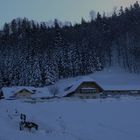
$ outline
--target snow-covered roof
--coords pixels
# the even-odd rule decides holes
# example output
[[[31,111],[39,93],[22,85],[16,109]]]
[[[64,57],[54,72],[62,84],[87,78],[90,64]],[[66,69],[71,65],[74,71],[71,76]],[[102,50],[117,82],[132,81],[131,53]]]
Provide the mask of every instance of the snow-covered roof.
[[[28,90],[32,92],[34,91],[32,90],[36,89],[34,87],[20,86],[17,86],[13,87],[3,87],[2,90],[3,93],[5,98],[8,98],[12,96],[16,93],[24,89]]]
[[[25,89],[26,90],[30,91],[31,93],[35,93],[30,96],[34,98],[46,97],[50,97],[51,95],[51,94],[47,87],[35,88],[36,87],[21,86],[16,86],[14,87],[4,87],[3,86],[2,91],[4,95],[5,99],[9,99],[11,97],[16,93],[20,91]]]
[[[60,80],[54,85],[58,88],[58,96],[64,96],[74,91],[84,82],[93,82],[98,84],[94,79],[87,76],[81,76],[79,77],[66,79]]]
[[[33,93],[34,88],[28,87],[30,88],[24,87],[26,88],[22,87],[24,88],[20,88],[14,91],[16,93],[21,92],[19,91],[25,90],[30,91],[28,92]]]
[[[105,70],[98,72],[96,72],[92,74],[85,76],[77,76],[77,77],[60,80],[53,86],[56,86],[58,89],[59,96],[64,96],[69,92],[73,91],[78,87],[80,83],[86,81],[95,82],[105,90],[140,90],[140,75],[132,73],[127,72],[124,70],[120,68],[112,67],[114,68],[106,68]]]
[[[92,82],[96,83],[92,78],[88,77],[83,77],[80,79],[75,81],[70,85],[68,87],[64,89],[65,95],[75,91],[82,83],[87,82]]]

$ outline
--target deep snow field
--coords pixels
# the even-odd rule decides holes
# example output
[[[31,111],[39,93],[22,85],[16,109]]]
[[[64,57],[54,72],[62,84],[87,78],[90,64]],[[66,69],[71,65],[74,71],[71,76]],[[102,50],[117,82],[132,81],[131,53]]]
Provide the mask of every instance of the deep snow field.
[[[38,103],[32,104],[17,100],[13,101],[5,100],[0,100],[0,140],[48,140],[107,140],[140,140],[140,96],[134,97],[127,96],[123,96],[120,98],[94,99],[70,99],[70,98],[50,100],[46,102],[42,103]],[[28,121],[33,121],[39,125],[39,130],[30,132],[28,130],[20,131],[19,129],[20,113],[26,113]]]

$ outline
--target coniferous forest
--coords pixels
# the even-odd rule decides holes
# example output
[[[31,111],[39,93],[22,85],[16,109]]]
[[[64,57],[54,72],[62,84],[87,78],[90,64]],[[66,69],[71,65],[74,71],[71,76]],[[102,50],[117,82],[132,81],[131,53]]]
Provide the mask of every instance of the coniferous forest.
[[[93,73],[96,71],[100,71],[107,67],[114,65],[120,66],[130,72],[136,73],[140,73],[140,6],[138,2],[134,3],[134,4],[127,8],[120,7],[119,11],[117,12],[114,11],[111,16],[106,16],[106,14],[97,13],[97,16],[89,21],[87,21],[82,18],[81,23],[72,25],[72,24],[60,26],[59,22],[56,19],[53,26],[47,26],[47,22],[38,23],[34,21],[29,20],[26,18],[20,19],[22,18],[13,19],[10,23],[6,23],[3,27],[0,32],[0,87],[5,86],[19,86],[23,85],[34,86],[45,86],[53,83],[59,79],[71,77]]]

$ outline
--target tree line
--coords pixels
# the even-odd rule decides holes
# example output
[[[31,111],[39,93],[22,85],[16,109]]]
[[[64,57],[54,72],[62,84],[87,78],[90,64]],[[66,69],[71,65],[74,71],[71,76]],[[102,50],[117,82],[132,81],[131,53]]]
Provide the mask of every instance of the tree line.
[[[85,75],[96,71],[100,71],[107,67],[114,65],[120,66],[131,72],[139,73],[140,71],[140,14],[140,6],[138,2],[137,2],[127,8],[122,7],[116,12],[115,10],[111,16],[106,16],[106,13],[102,14],[102,15],[98,12],[95,19],[92,17],[90,21],[87,21],[82,18],[81,23],[72,25],[72,24],[60,26],[59,22],[56,20],[54,20],[54,25],[50,27],[44,22],[39,23],[29,19],[25,18],[20,18],[14,19],[9,23],[5,23],[0,33],[0,87],[5,86],[44,86],[55,83],[59,79],[77,76],[78,75]]]

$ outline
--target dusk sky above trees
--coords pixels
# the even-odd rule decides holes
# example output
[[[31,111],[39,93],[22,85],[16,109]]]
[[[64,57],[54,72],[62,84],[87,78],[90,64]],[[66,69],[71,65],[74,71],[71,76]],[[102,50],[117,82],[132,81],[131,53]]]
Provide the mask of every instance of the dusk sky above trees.
[[[82,17],[86,19],[87,21],[89,18],[89,12],[92,10],[99,12],[98,11],[102,13],[105,12],[109,14],[110,13],[113,11],[114,7],[118,7],[119,8],[121,6],[126,7],[135,2],[135,0],[11,0],[0,0],[0,25],[2,25],[6,22],[10,22],[13,18],[21,17],[21,18],[25,17],[38,21],[45,21],[54,20],[54,18],[56,18],[62,21],[70,21],[74,23],[80,21]],[[139,1],[140,3],[140,0],[138,0]]]

